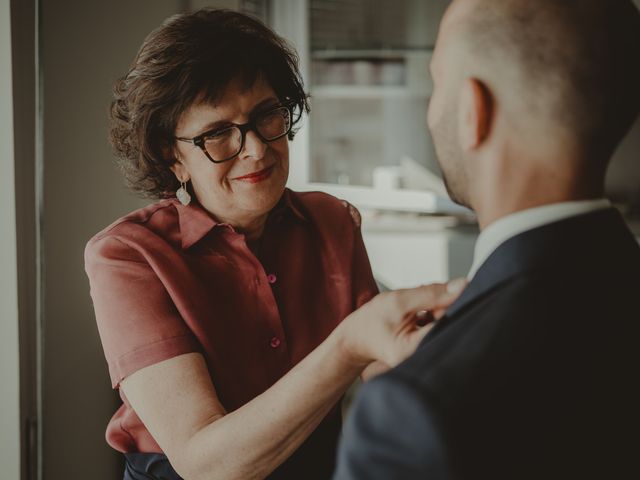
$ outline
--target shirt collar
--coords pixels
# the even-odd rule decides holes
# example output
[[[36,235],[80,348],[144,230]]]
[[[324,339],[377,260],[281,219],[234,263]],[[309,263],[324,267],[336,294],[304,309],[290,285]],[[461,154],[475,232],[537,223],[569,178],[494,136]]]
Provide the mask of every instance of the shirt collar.
[[[471,280],[488,257],[505,241],[523,232],[571,217],[611,207],[611,203],[605,199],[596,199],[556,203],[524,210],[508,215],[496,221],[483,230],[477,240],[474,253],[474,261],[467,277]]]
[[[221,224],[214,219],[210,214],[195,201],[186,206],[174,199],[173,201],[178,213],[181,241],[183,249],[187,249],[197,242],[215,227]]]
[[[175,199],[172,200],[176,208],[178,214],[182,248],[187,249],[196,243],[212,230],[216,227],[226,227],[233,230],[232,226],[226,223],[219,222],[195,201],[186,206]],[[281,198],[270,214],[270,219],[275,213],[280,215],[289,212],[300,220],[307,221],[307,218],[298,205],[296,194],[286,188]]]

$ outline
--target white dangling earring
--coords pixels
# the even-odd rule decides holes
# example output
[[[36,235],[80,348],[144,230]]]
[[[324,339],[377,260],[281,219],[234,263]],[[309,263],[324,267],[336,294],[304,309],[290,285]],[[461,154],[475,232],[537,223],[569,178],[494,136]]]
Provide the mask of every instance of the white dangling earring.
[[[180,181],[181,185],[180,187],[176,192],[176,196],[180,203],[185,206],[189,205],[191,201],[191,197],[186,188],[185,182]]]

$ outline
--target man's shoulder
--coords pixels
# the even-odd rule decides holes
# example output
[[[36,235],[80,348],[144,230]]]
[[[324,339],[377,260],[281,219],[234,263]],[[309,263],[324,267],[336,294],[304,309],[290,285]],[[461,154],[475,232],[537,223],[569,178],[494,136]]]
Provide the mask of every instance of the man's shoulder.
[[[580,271],[544,269],[510,278],[474,299],[451,317],[446,316],[425,338],[415,353],[398,367],[397,375],[410,379],[420,389],[458,396],[482,387],[487,393],[493,385],[498,391],[505,384],[517,385],[521,382],[544,383],[564,372],[569,375],[572,368],[584,371],[597,364],[603,369],[628,370],[629,359],[640,360],[631,343],[640,333],[635,307],[638,279],[618,282],[615,276],[602,276],[604,272],[589,272],[587,267]]]
[[[465,378],[471,378],[480,370],[489,375],[499,375],[521,358],[528,360],[537,352],[542,354],[547,345],[570,341],[571,334],[576,338],[595,335],[578,327],[595,328],[598,320],[595,314],[588,312],[588,298],[595,295],[597,283],[584,287],[588,282],[583,278],[551,271],[540,272],[510,278],[472,299],[451,317],[446,315],[425,338],[415,353],[398,367],[398,374],[426,388],[440,388],[445,386],[440,382],[446,380],[447,387],[460,382],[461,388]],[[486,364],[495,366],[485,370]],[[592,299],[597,304],[600,299]],[[450,379],[442,378],[451,375]]]
[[[411,479],[428,478],[436,480],[450,478],[448,461],[445,450],[445,446],[437,420],[433,415],[426,398],[410,379],[405,377],[397,371],[393,371],[368,381],[361,389],[351,410],[344,428],[338,457],[338,466],[333,480],[341,480],[367,478],[373,480],[395,478]]]
[[[451,386],[470,374],[490,355],[498,355],[495,345],[496,341],[514,335],[509,341],[516,343],[525,340],[526,333],[524,326],[547,311],[543,302],[550,302],[551,298],[545,295],[537,279],[528,276],[509,280],[469,301],[465,307],[452,316],[445,315],[425,338],[414,354],[389,373],[391,376],[406,379],[421,389],[440,388],[441,372],[450,377],[445,385]]]

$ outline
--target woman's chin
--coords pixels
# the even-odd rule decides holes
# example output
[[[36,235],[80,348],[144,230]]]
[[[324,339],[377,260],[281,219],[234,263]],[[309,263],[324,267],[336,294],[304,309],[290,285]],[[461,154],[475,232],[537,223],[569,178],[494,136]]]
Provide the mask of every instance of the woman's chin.
[[[235,189],[235,194],[242,197],[239,203],[243,205],[245,210],[253,210],[260,214],[267,213],[278,203],[284,191],[286,182],[282,181],[271,181],[249,184],[244,184]]]

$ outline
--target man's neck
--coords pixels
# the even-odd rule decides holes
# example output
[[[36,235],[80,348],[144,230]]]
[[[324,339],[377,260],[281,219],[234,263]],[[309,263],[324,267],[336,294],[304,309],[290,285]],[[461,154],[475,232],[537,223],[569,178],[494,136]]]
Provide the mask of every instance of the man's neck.
[[[591,183],[583,177],[567,175],[554,177],[550,172],[539,175],[522,177],[522,181],[507,179],[501,179],[484,190],[488,193],[481,198],[475,210],[477,215],[480,228],[482,230],[499,219],[516,212],[541,206],[559,203],[602,198],[604,194],[604,185]]]
[[[480,228],[485,228],[502,217],[524,210],[550,204],[601,198],[604,196],[604,179],[608,162],[606,158],[596,158],[591,154],[576,146],[570,138],[564,140],[557,135],[552,139],[535,142],[515,141],[522,136],[512,136],[503,131],[501,135],[496,134],[493,144],[489,145],[470,162],[468,200],[477,215]]]

